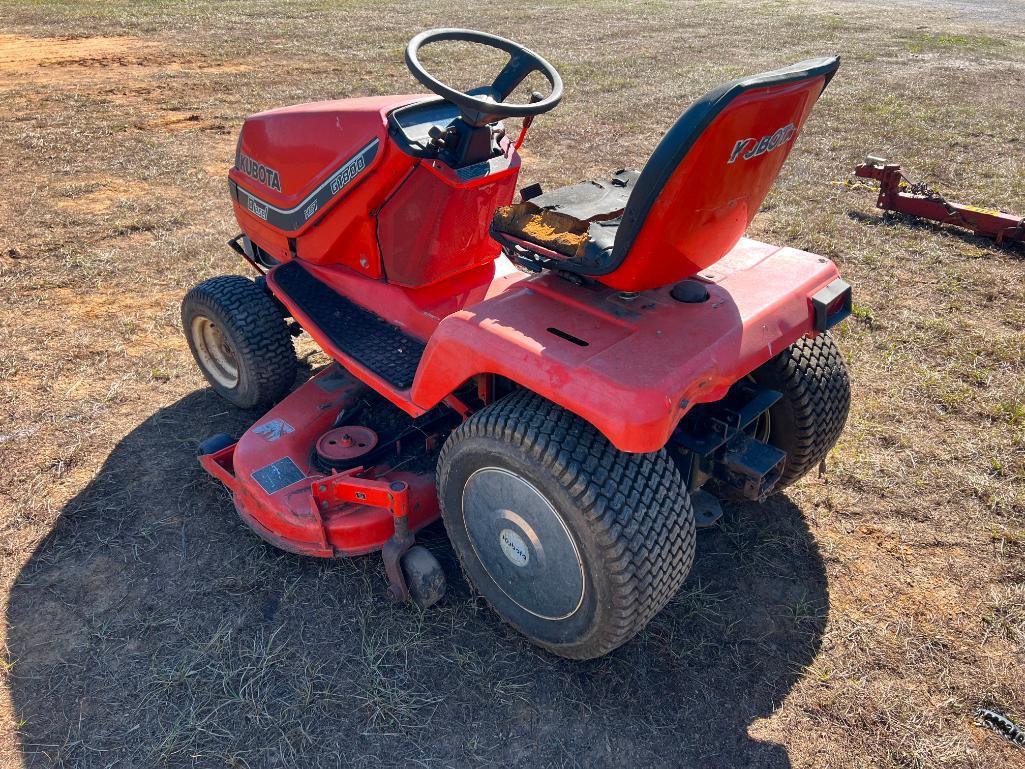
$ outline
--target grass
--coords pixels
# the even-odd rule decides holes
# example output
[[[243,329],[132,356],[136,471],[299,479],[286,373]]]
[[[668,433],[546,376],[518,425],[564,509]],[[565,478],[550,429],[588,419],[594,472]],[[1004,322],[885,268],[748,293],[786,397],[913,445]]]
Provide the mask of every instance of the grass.
[[[935,52],[956,52],[967,53],[999,49],[1004,46],[1004,40],[998,37],[978,34],[966,34],[945,33],[941,34],[919,34],[912,37],[908,47],[912,53]]]
[[[841,184],[866,153],[886,155],[957,199],[1020,212],[1025,191],[1018,105],[1006,95],[1024,80],[1025,35],[930,6],[886,15],[862,2],[567,3],[482,9],[447,1],[423,6],[354,2],[11,2],[0,3],[0,87],[7,117],[0,125],[6,195],[0,196],[0,335],[0,609],[4,617],[0,658],[0,766],[446,766],[984,767],[1020,764],[1022,752],[973,721],[979,704],[1025,720],[1023,592],[1025,533],[1025,263],[1021,253],[953,230],[878,214],[872,192]],[[529,647],[469,593],[440,530],[427,540],[449,569],[450,594],[427,614],[388,604],[379,558],[313,562],[266,548],[237,520],[225,495],[194,463],[194,446],[211,432],[239,432],[259,415],[231,410],[205,388],[181,336],[176,307],[187,287],[210,275],[243,270],[223,244],[236,230],[223,186],[239,123],[250,112],[299,101],[416,90],[400,59],[404,41],[418,29],[441,25],[480,27],[514,37],[548,56],[566,76],[565,104],[537,122],[525,146],[523,180],[551,186],[640,163],[685,104],[725,78],[836,50],[845,64],[817,107],[751,235],[833,257],[856,290],[854,317],[837,332],[856,386],[852,419],[824,474],[763,505],[732,505],[717,528],[701,534],[696,568],[682,590],[641,636],[605,659],[571,664]]]

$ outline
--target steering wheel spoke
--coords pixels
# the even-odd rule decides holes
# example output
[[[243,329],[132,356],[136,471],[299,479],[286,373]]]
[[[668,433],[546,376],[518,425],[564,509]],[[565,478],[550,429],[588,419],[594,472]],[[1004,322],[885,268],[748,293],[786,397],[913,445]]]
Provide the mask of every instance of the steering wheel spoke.
[[[491,88],[497,101],[503,101],[531,74],[539,69],[536,62],[525,56],[518,54],[513,54],[508,62],[492,83]]]

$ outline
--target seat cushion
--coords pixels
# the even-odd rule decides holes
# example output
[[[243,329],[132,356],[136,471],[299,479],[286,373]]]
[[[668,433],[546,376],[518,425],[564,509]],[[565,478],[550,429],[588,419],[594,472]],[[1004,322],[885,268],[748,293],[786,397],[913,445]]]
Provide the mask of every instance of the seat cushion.
[[[620,170],[607,180],[592,180],[564,187],[539,195],[524,202],[499,208],[494,216],[493,227],[495,231],[511,235],[529,244],[533,243],[567,257],[584,260],[593,233],[597,240],[606,240],[602,235],[610,233],[614,236],[615,226],[622,215],[639,174],[637,171]]]

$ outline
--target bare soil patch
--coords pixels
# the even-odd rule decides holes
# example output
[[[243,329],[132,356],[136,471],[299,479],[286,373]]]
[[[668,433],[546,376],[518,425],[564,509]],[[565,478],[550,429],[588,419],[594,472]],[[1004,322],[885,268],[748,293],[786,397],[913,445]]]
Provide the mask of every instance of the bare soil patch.
[[[154,48],[153,44],[136,38],[115,37],[56,38],[52,37],[37,38],[6,34],[0,36],[0,70],[24,72],[40,67],[83,66],[125,66],[130,63],[137,63],[137,59],[133,58],[139,49]]]

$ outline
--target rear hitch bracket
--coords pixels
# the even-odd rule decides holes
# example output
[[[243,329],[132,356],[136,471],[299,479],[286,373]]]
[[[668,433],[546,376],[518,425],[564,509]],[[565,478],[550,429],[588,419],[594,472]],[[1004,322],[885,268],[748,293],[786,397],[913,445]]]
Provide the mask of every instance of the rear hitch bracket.
[[[672,437],[672,444],[690,456],[691,489],[698,487],[709,478],[714,478],[749,499],[762,501],[772,491],[782,474],[786,453],[748,433],[758,419],[782,397],[780,392],[743,380],[735,384],[723,401],[695,408],[678,426]]]

